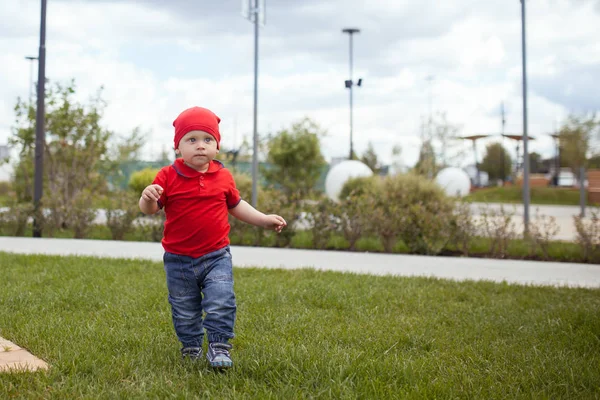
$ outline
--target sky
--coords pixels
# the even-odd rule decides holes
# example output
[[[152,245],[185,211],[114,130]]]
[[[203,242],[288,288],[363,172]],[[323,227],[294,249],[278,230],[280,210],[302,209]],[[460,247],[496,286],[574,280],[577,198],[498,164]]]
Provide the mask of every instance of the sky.
[[[501,139],[501,103],[505,103],[505,133],[523,134],[521,3],[517,0],[456,0],[440,1],[376,0],[267,0],[266,22],[259,32],[258,105],[258,130],[261,136],[284,129],[308,116],[326,131],[320,142],[327,161],[349,153],[349,91],[343,85],[350,75],[349,36],[341,30],[351,26],[361,30],[353,39],[353,79],[363,78],[362,86],[353,88],[354,148],[360,156],[371,142],[381,162],[392,162],[392,147],[402,146],[401,162],[408,166],[416,163],[421,142],[421,123],[431,114],[444,113],[448,122],[459,128],[459,135],[493,134],[497,136],[476,142],[480,160],[486,144]],[[197,105],[212,109],[221,119],[222,148],[238,148],[245,136],[251,143],[253,128],[254,52],[254,25],[242,16],[242,1],[162,0],[47,0],[46,75],[51,83],[75,80],[78,98],[85,103],[101,86],[106,104],[103,126],[119,135],[126,135],[138,126],[147,136],[142,158],[155,160],[164,149],[172,149],[173,121],[183,109]],[[600,110],[600,42],[597,35],[600,24],[600,0],[526,0],[528,129],[531,150],[550,158],[555,153],[551,134],[570,115]],[[15,119],[13,110],[17,97],[28,98],[31,86],[31,66],[37,78],[37,64],[26,60],[24,56],[37,56],[39,42],[40,0],[3,0],[0,15],[0,145],[6,144]],[[472,151],[459,161],[462,166],[473,162]],[[504,143],[514,156],[514,141]]]

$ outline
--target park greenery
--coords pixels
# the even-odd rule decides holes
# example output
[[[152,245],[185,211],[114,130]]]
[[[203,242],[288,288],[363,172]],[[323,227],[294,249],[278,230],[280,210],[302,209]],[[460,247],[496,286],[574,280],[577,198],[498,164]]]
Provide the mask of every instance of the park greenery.
[[[257,268],[235,268],[238,311],[233,354],[236,366],[226,373],[213,372],[204,360],[198,363],[181,363],[178,341],[172,330],[162,263],[144,260],[26,255],[0,253],[0,269],[4,285],[0,293],[0,336],[26,348],[51,366],[47,372],[2,374],[0,383],[0,399],[157,399],[172,398],[265,399],[323,399],[468,398],[497,399],[514,398],[593,399],[600,395],[600,297],[597,289],[558,287],[534,287],[501,283],[349,274],[308,270],[273,270]]]
[[[287,220],[288,226],[279,236],[231,219],[232,244],[436,255],[448,255],[584,262],[600,262],[600,242],[599,211],[590,210],[591,218],[573,218],[578,240],[572,243],[556,241],[557,225],[552,218],[540,215],[533,219],[527,236],[518,231],[510,210],[484,210],[475,216],[467,201],[449,197],[429,178],[441,167],[449,165],[458,153],[444,154],[434,143],[445,143],[450,149],[455,146],[458,129],[441,115],[430,121],[423,129],[425,139],[418,164],[408,173],[351,180],[346,183],[338,203],[330,200],[315,188],[325,163],[318,139],[327,133],[312,120],[303,119],[267,137],[261,144],[269,166],[260,169],[264,184],[258,190],[258,208],[267,212],[277,212]],[[106,106],[100,92],[85,104],[77,100],[75,83],[66,85],[55,84],[47,93],[46,136],[44,151],[44,192],[39,213],[35,216],[32,203],[35,115],[32,105],[19,100],[15,108],[16,122],[10,144],[19,152],[12,183],[0,187],[7,209],[0,213],[0,234],[15,236],[30,235],[32,216],[40,223],[44,236],[159,241],[162,235],[163,213],[148,217],[140,215],[136,201],[142,189],[151,182],[158,169],[153,168],[140,170],[128,176],[119,168],[123,164],[139,158],[144,136],[138,128],[122,138],[102,126],[102,114]],[[560,134],[582,137],[589,147],[599,121],[593,117],[579,120],[573,117],[562,129]],[[498,159],[504,159],[504,174],[510,162],[502,145],[489,145],[481,166],[498,166]],[[242,198],[251,199],[251,177],[232,169]],[[371,145],[361,159],[376,171],[381,166]],[[101,227],[95,224],[101,209],[105,217]],[[564,158],[572,154],[565,150]]]

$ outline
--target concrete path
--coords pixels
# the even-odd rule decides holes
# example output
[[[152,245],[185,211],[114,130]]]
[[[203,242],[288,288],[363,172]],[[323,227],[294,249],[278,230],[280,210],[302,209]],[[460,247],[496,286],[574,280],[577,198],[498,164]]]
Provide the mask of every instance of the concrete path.
[[[575,226],[573,217],[579,216],[581,212],[581,208],[577,206],[547,205],[530,205],[529,214],[531,224],[539,224],[538,217],[553,217],[558,230],[552,240],[575,241],[577,237],[577,232]],[[515,231],[519,233],[523,232],[523,222],[524,208],[523,204],[483,203],[471,203],[471,210],[472,214],[476,221],[484,211],[491,213],[499,213],[503,208],[507,215],[512,214],[511,220],[515,225]],[[585,210],[584,220],[590,221],[592,211],[598,212],[600,208],[587,206]]]
[[[529,210],[530,216],[534,218],[537,212],[542,215],[551,216],[558,218],[571,218],[580,215],[581,210],[580,206],[554,205],[543,205],[531,204]],[[481,209],[498,210],[502,207],[507,211],[513,212],[517,216],[523,216],[524,212],[524,208],[523,204],[499,203],[487,203],[475,202],[470,204],[473,214],[478,215]],[[592,210],[598,210],[598,207],[586,206],[585,211],[586,216],[589,216]]]
[[[481,280],[529,285],[544,285],[600,288],[600,265],[572,263],[545,262],[454,257],[445,257],[330,251],[267,248],[232,246],[233,264],[238,267],[258,267],[292,269],[303,268],[378,275],[421,276],[449,279],[460,281],[467,280]],[[10,237],[0,237],[0,251],[28,254],[79,255],[104,257],[146,259],[154,261],[162,261],[163,249],[159,243],[92,240],[18,238]]]

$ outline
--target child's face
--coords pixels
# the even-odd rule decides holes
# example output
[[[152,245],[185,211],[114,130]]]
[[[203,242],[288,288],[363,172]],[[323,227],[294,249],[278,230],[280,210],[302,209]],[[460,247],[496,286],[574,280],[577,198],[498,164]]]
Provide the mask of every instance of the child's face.
[[[208,133],[203,131],[196,130],[189,132],[183,136],[176,151],[176,153],[180,154],[187,165],[196,170],[203,172],[207,170],[210,162],[215,158],[218,152],[217,143],[214,137]]]

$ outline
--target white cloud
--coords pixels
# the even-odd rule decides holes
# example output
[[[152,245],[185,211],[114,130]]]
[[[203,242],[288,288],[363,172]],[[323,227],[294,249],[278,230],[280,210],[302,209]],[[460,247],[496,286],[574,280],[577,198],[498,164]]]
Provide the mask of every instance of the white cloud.
[[[482,3],[469,1],[439,2],[340,0],[328,2],[283,2],[269,5],[267,26],[260,31],[259,129],[262,134],[286,127],[308,115],[330,132],[322,142],[327,158],[347,155],[349,144],[349,95],[342,82],[348,78],[348,38],[340,29],[355,24],[363,30],[355,39],[354,78],[363,77],[363,86],[354,90],[354,147],[360,154],[371,141],[383,160],[389,161],[392,145],[401,144],[406,161],[414,164],[418,150],[421,118],[429,113],[430,89],[433,111],[446,111],[449,121],[462,127],[463,134],[500,132],[500,102],[505,102],[507,113],[506,132],[522,132],[520,5],[497,0]],[[183,2],[127,1],[111,2],[55,0],[48,5],[47,75],[53,82],[76,78],[79,99],[85,100],[102,85],[108,105],[103,123],[111,130],[125,134],[138,125],[148,133],[147,157],[155,157],[163,148],[172,146],[172,121],[182,109],[194,104],[212,108],[222,118],[223,140],[233,146],[252,133],[253,93],[253,26],[241,18],[237,4],[220,3],[204,10],[203,18],[197,17],[200,6],[188,10]],[[552,156],[553,146],[546,136],[569,112],[600,106],[595,94],[600,88],[598,81],[591,79],[600,64],[600,45],[596,39],[600,18],[595,1],[547,0],[528,3],[529,134],[541,137],[532,143],[532,150]],[[7,140],[14,117],[12,109],[17,96],[27,97],[29,86],[29,64],[23,57],[37,52],[39,13],[37,0],[7,1],[0,19],[0,144]],[[431,74],[435,77],[430,87],[425,78]]]

